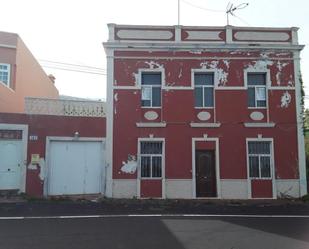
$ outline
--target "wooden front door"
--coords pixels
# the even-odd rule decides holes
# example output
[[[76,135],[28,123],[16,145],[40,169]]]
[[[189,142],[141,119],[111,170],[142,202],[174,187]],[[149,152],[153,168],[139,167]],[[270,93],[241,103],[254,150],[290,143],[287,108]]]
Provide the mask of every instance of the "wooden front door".
[[[213,150],[196,150],[195,156],[196,162],[196,193],[196,197],[217,197],[216,180],[215,159],[215,151]]]

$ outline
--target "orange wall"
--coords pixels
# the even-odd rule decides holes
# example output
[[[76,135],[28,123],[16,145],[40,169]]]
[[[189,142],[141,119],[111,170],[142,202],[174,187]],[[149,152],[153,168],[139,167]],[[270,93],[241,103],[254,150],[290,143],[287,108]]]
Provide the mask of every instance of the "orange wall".
[[[11,89],[0,83],[0,112],[20,113],[24,112],[24,97],[37,97],[58,98],[59,94],[53,82],[49,78],[21,39],[16,34],[16,41],[14,44],[14,40],[11,36],[11,41],[13,46],[17,43],[17,49],[1,47],[0,50],[0,63],[6,63],[11,64],[11,72],[10,83]],[[2,39],[3,33],[0,31],[0,44]]]

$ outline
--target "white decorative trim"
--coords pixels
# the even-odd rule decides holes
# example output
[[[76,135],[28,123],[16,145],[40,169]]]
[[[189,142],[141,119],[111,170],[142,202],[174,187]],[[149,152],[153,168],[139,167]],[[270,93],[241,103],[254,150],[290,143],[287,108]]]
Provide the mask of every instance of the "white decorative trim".
[[[106,176],[105,195],[108,197],[113,197],[113,191],[112,193],[113,187],[113,131],[114,109],[114,92],[113,88],[114,80],[114,60],[113,56],[114,54],[113,50],[104,48],[106,52],[107,58],[107,92],[106,97],[107,95],[106,114]]]
[[[53,99],[43,98],[25,97],[25,113],[30,114],[54,115],[63,116],[67,116],[90,117],[106,117],[105,110],[105,103],[101,101],[94,101],[88,100],[90,101],[80,100],[73,100]]]
[[[284,86],[270,86],[272,87],[268,87],[268,89],[273,91],[274,90],[293,90],[294,92],[295,88],[296,87]]]
[[[217,86],[216,85],[215,90],[247,90],[247,88],[243,86]]]
[[[248,73],[265,73],[266,75],[266,88],[268,89],[272,86],[271,81],[270,73],[270,69],[265,69],[265,70],[249,68],[245,68],[244,71],[244,86],[247,90],[248,86],[248,76],[247,78]],[[261,58],[260,59],[261,61]]]
[[[221,197],[221,191],[220,172],[220,164],[219,159],[220,161],[219,142],[219,138],[215,138],[209,137],[204,135],[204,137],[196,138],[193,137],[192,140],[192,196],[193,198],[197,198],[196,195],[196,180],[195,151],[195,146],[196,148],[195,142],[202,141],[208,142],[209,141],[215,142],[215,154],[216,160],[215,158],[216,164],[216,177],[217,197],[211,198],[208,199],[220,199]]]
[[[9,48],[16,49],[17,47],[18,46],[4,44],[0,44],[0,47],[3,48]]]
[[[289,41],[288,41],[290,37],[286,32],[272,32],[266,31],[268,32],[254,31],[238,31],[236,32],[235,32],[234,36],[237,40],[238,41],[254,41],[258,42],[262,41],[267,42],[265,41],[272,42],[288,42],[289,44]]]
[[[102,151],[101,158],[102,168],[101,168],[104,179],[102,177],[100,184],[101,184],[100,189],[101,187],[101,194],[104,194],[106,191],[106,172],[104,171],[106,166],[106,140],[105,138],[97,137],[80,137],[76,139],[75,137],[69,137],[51,136],[47,136],[46,139],[46,146],[45,155],[46,169],[45,167],[46,176],[43,187],[43,194],[46,198],[47,197],[49,193],[49,189],[50,169],[50,156],[51,142],[57,141],[61,141],[66,142],[64,141],[85,142],[101,142],[102,144]]]
[[[20,124],[16,124],[0,123],[0,131],[1,129],[10,130],[21,130],[22,132],[22,142],[23,148],[22,155],[23,163],[23,167],[21,167],[20,181],[20,185],[19,192],[24,193],[26,192],[26,186],[27,166],[27,158],[28,138],[28,125]]]
[[[191,86],[193,90],[195,85],[194,82],[194,77],[195,73],[213,73],[214,75],[213,95],[213,106],[209,108],[211,108],[214,109],[213,114],[213,119],[215,123],[216,121],[216,108],[215,110],[216,104],[216,96],[215,91],[220,82],[219,81],[218,71],[215,69],[196,68],[195,68],[192,68],[191,71]],[[201,107],[204,108],[208,108],[206,107]]]
[[[205,123],[199,122],[201,123],[191,122],[190,125],[193,128],[217,128],[221,126],[221,123]]]
[[[140,154],[141,149],[140,146],[140,142],[145,141],[157,141],[162,142],[162,173],[161,178],[154,178],[156,179],[160,179],[162,182],[162,194],[161,198],[164,199],[166,198],[165,173],[165,138],[153,138],[147,137],[143,138],[139,137],[137,141],[138,145],[138,158],[139,164],[138,162],[137,179],[137,197],[140,198],[141,198],[141,182],[142,176],[141,178],[140,159]],[[145,180],[145,178],[142,179]]]
[[[168,125],[164,122],[146,122],[144,123],[136,123],[136,126],[140,128],[146,128],[150,127],[159,128],[163,128],[167,126]]]
[[[7,63],[0,63],[0,66],[5,66],[9,69],[7,70],[8,76],[8,78],[7,83],[6,83],[2,81],[0,81],[0,83],[7,87],[11,89],[11,65]]]
[[[306,168],[305,147],[304,139],[303,126],[303,118],[301,99],[302,99],[301,94],[301,85],[299,77],[300,77],[300,61],[295,59],[294,64],[294,72],[296,91],[295,90],[296,100],[296,110],[297,130],[298,152],[299,175],[300,185],[300,196],[303,196],[307,194],[307,189]],[[294,57],[300,58],[299,57],[299,52],[295,52]]]
[[[133,30],[135,29],[130,29],[120,28],[117,33],[117,35],[120,39],[124,39],[139,40],[137,39],[146,40],[168,40],[172,38],[173,38],[173,33],[169,30],[154,30],[156,29],[148,30],[143,30],[139,29]]]
[[[161,74],[161,89],[164,89],[165,83],[165,69],[163,67],[159,67],[157,68],[139,68],[138,71],[138,77],[137,88],[140,89],[141,89],[142,83],[141,85],[142,81],[142,73],[147,72],[160,72]]]
[[[274,123],[255,123],[251,122],[253,123],[247,122],[249,123],[244,123],[244,126],[248,128],[271,128],[275,127],[276,124]]]
[[[223,33],[223,30],[203,30],[185,30],[185,31],[188,35],[188,36],[185,40],[185,41],[189,40],[209,40],[218,41],[222,41],[223,39],[219,36],[222,31]]]
[[[237,49],[252,50],[252,46],[249,45],[258,43],[256,42],[243,42],[241,41],[233,42],[233,44],[225,44],[222,47],[222,42],[217,43],[212,41],[208,43],[204,41],[200,42],[201,41],[194,42],[194,41],[178,43],[176,45],[174,41],[167,42],[167,41],[151,41],[132,41],[128,42],[122,41],[121,42],[117,41],[118,42],[107,42],[103,43],[105,48],[118,49],[128,49],[128,47],[133,47],[134,50],[139,49],[154,50],[158,49],[159,50],[165,49],[167,50],[176,47],[180,50],[187,50],[196,49],[198,44],[200,49]],[[292,45],[285,42],[276,42],[276,44],[269,44],[269,42],[257,42],[260,44],[259,49],[276,49],[280,50],[293,51],[297,50],[300,51],[305,47],[302,45]]]
[[[263,119],[264,117],[264,116],[263,112],[257,111],[252,111],[254,112],[250,113],[250,118],[255,121],[259,121]]]
[[[252,192],[251,183],[251,179],[249,176],[249,159],[248,146],[248,142],[252,142],[250,141],[256,142],[260,142],[264,141],[267,142],[271,142],[271,178],[267,178],[267,179],[272,180],[272,192],[273,196],[270,199],[276,199],[277,197],[276,183],[275,174],[275,169],[274,150],[274,139],[272,138],[263,138],[259,136],[256,138],[246,138],[246,153],[247,169],[247,173],[248,193],[248,199],[252,199]],[[256,199],[267,199],[269,198],[253,198]]]
[[[144,113],[144,118],[150,121],[156,120],[159,116],[157,112],[151,110]]]

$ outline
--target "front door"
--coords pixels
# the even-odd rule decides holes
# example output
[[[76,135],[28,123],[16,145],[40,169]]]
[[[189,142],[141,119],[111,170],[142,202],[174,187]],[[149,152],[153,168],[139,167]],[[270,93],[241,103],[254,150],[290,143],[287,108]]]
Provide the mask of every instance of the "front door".
[[[213,150],[196,150],[195,156],[196,162],[196,197],[217,197],[216,182],[215,158],[215,151]]]
[[[22,140],[0,140],[0,190],[7,190],[20,189],[21,172],[22,158]]]

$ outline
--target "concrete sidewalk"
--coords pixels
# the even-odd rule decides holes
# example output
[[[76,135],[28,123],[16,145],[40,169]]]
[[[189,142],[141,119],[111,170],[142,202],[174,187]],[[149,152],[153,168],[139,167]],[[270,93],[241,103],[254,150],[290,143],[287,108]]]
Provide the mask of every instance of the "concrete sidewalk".
[[[0,200],[0,217],[6,217],[17,216],[21,217],[38,216],[93,215],[146,214],[184,214],[237,215],[309,215],[309,202],[303,202],[299,200],[159,200],[149,199],[145,200],[131,199],[100,199],[86,200],[82,199],[76,200],[63,199],[55,200],[38,200],[31,199],[27,200],[21,197],[16,197],[9,200]]]

